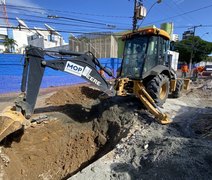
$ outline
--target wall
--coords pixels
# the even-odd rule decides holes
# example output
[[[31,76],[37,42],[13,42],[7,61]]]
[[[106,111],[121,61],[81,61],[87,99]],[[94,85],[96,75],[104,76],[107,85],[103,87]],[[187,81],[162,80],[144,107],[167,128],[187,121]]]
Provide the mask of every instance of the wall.
[[[44,40],[45,42],[44,37],[42,37],[31,40],[29,36],[28,41],[28,42],[30,45],[42,48],[44,48]]]
[[[81,52],[85,52],[90,51],[98,58],[117,58],[118,56],[118,44],[116,38],[112,35],[106,35],[102,34],[104,35],[85,35],[84,39],[83,40],[71,38],[69,41],[71,51]]]
[[[12,38],[16,41],[17,45],[16,47],[16,45],[14,46],[15,50],[15,52],[20,53],[22,53],[23,49],[28,45],[28,36],[32,35],[32,32],[26,31],[21,31],[14,29],[12,33]]]
[[[68,45],[61,45],[63,46],[59,46],[50,48],[46,48],[46,50],[48,50],[57,51],[62,49],[63,50],[70,50],[70,46]]]

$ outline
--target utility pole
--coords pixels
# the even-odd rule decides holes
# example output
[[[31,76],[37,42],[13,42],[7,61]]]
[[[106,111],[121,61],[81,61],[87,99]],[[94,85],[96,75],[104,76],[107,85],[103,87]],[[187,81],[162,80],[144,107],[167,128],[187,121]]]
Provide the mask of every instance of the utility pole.
[[[136,28],[137,24],[137,9],[136,11],[137,7],[137,0],[134,0],[134,9],[133,22],[133,32],[135,32],[135,31],[137,27]]]
[[[135,32],[137,28],[137,24],[138,18],[139,20],[144,18],[146,15],[146,9],[143,5],[143,4],[142,0],[134,0],[134,9],[133,22],[133,26],[132,31]]]
[[[133,26],[132,31],[135,32],[137,28],[137,23],[138,19],[141,20],[142,20],[147,16],[150,11],[154,6],[154,5],[158,3],[158,4],[162,2],[162,0],[158,0],[152,5],[148,11],[148,13],[145,7],[143,5],[143,0],[134,0],[134,9],[133,22]]]
[[[201,25],[196,25],[198,26],[194,26],[192,27],[193,31],[192,42],[192,46],[190,59],[189,64],[190,75],[191,75],[192,63],[194,51],[194,40],[196,28],[203,26]]]

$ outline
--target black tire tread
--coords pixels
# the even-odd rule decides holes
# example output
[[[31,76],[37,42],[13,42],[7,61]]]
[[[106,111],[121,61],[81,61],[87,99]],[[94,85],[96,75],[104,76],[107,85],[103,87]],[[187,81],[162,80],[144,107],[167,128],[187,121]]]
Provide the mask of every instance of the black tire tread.
[[[147,91],[152,98],[153,98],[155,102],[158,106],[162,106],[165,102],[168,96],[169,92],[169,91],[167,92],[166,97],[162,100],[159,98],[160,94],[159,95],[161,86],[165,83],[167,83],[167,90],[169,90],[169,79],[166,75],[162,74],[159,75],[154,77],[152,80],[147,83],[146,87]]]

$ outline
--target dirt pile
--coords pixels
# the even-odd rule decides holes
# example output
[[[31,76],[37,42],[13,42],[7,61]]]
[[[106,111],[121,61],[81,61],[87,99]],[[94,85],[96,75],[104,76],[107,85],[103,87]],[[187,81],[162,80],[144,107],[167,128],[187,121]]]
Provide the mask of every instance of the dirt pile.
[[[71,87],[65,88],[61,90],[61,89],[54,94],[50,97],[45,100],[47,105],[48,104],[55,106],[69,104],[73,104],[90,105],[88,106],[93,105],[95,99],[96,101],[101,93],[102,95],[102,92],[91,87],[85,86],[73,86]]]
[[[133,113],[134,109],[130,103],[122,103],[125,102],[115,98],[102,100],[97,98],[102,92],[87,86],[73,86],[71,87],[58,90],[50,96],[46,95],[38,99],[38,105],[32,118],[33,123],[22,133],[16,134],[9,137],[2,142],[0,157],[1,176],[5,179],[65,179],[71,176],[75,171],[79,170],[111,150],[120,139],[125,136],[134,119]]]
[[[32,118],[33,121],[37,120],[38,124],[34,123],[24,131],[24,134],[18,135],[16,134],[8,138],[2,143],[0,159],[1,159],[1,173],[4,179],[61,179],[66,177],[81,167],[85,163],[92,159],[96,153],[100,148],[95,141],[97,134],[92,128],[92,120],[96,113],[90,113],[93,104],[95,104],[98,96],[101,92],[84,86],[82,87],[75,87],[67,88],[58,91],[50,97],[45,100],[47,106],[42,106],[37,108],[33,117]]]
[[[2,148],[1,157],[7,157],[8,161],[6,165],[5,162],[1,163],[3,168],[1,173],[4,173],[4,179],[60,179],[70,173],[78,169],[82,163],[86,161],[94,156],[97,150],[96,144],[94,142],[94,132],[85,127],[78,127],[74,124],[63,124],[58,121],[52,121],[50,123],[28,128],[22,137],[20,142],[14,142],[9,146],[6,145],[6,148]],[[5,158],[1,158],[2,161]],[[79,129],[76,131],[77,127]]]

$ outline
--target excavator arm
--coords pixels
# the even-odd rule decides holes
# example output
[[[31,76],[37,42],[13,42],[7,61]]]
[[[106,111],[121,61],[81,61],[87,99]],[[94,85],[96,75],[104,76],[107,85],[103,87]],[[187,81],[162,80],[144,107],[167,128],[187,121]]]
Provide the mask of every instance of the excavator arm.
[[[8,135],[14,132],[23,127],[25,123],[31,116],[33,114],[42,79],[46,68],[50,68],[72,74],[81,77],[96,86],[103,91],[109,92],[113,90],[113,86],[107,82],[105,78],[98,72],[98,69],[102,70],[110,76],[113,74],[107,69],[102,66],[92,53],[80,53],[62,50],[57,52],[55,51],[50,53],[55,53],[59,55],[52,60],[45,60],[45,57],[48,52],[42,49],[37,47],[30,46],[25,49],[26,51],[23,72],[22,76],[21,89],[21,93],[15,102],[14,106],[3,111],[0,115],[0,141]]]
[[[26,50],[26,55],[23,72],[22,78],[21,91],[26,94],[24,95],[26,96],[15,102],[16,107],[21,109],[24,114],[26,118],[30,118],[31,114],[33,113],[36,101],[42,80],[43,75],[46,68],[50,68],[72,74],[81,77],[87,81],[98,87],[100,90],[104,91],[112,89],[112,87],[106,80],[98,71],[97,68],[104,70],[109,76],[113,76],[111,72],[104,68],[94,56],[91,52],[85,53],[85,54],[62,50],[54,53],[62,54],[62,58],[51,60],[45,60],[44,56],[47,52],[39,48],[30,46]]]

